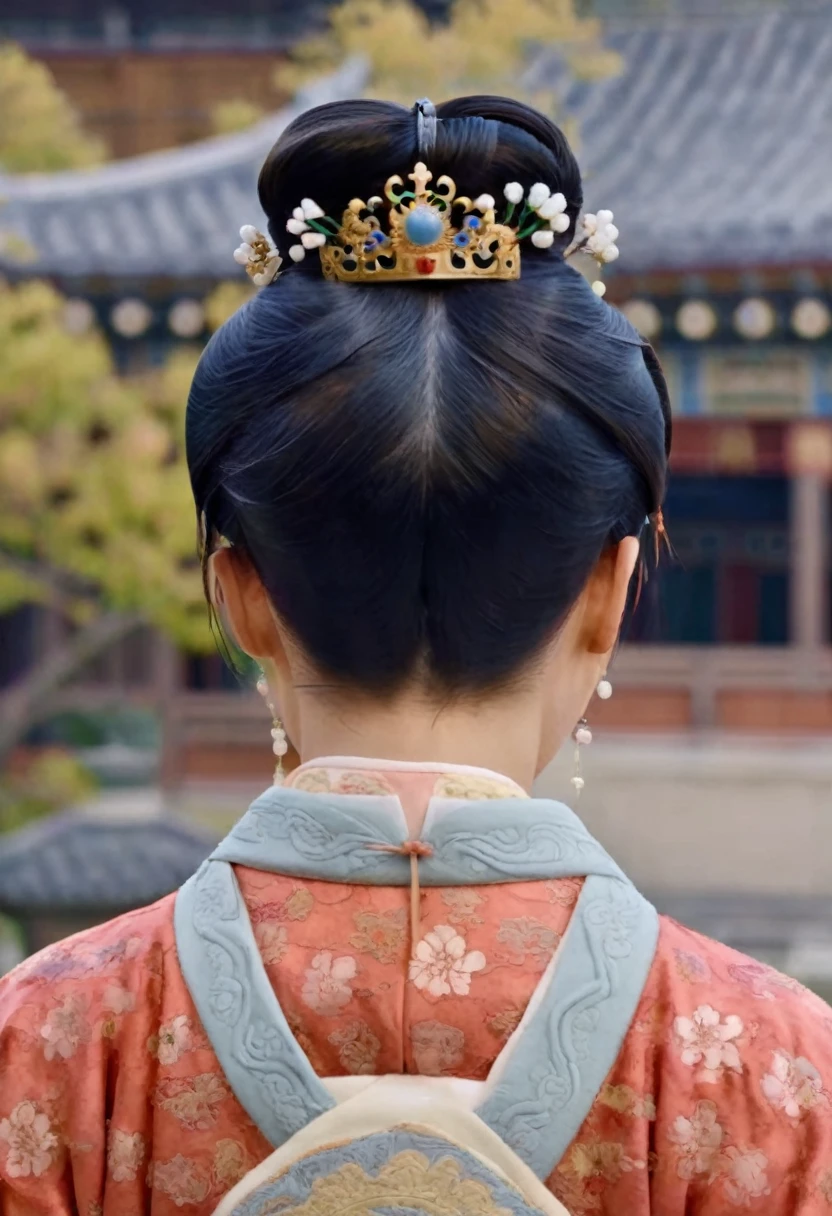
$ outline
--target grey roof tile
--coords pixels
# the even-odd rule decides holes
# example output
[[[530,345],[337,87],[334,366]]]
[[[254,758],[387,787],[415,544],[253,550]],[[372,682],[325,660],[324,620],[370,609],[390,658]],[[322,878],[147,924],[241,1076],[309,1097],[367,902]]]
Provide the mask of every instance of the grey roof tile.
[[[192,826],[160,818],[141,820],[108,820],[80,811],[67,811],[47,818],[17,832],[0,837],[0,909],[116,909],[142,906],[176,889],[198,868],[214,846],[210,837]]]
[[[711,18],[694,23],[671,21],[638,29],[609,29],[608,42],[622,53],[627,64],[621,76],[591,85],[574,84],[565,99],[581,130],[588,205],[613,207],[622,233],[621,270],[692,269],[710,266],[744,267],[832,261],[832,90],[832,9],[827,4],[816,11],[796,14],[783,11],[741,18]]]

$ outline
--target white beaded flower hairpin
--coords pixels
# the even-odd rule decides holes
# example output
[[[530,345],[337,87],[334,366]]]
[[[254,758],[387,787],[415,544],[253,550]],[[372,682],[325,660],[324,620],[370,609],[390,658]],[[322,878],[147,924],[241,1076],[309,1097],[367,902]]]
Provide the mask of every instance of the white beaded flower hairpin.
[[[279,274],[282,263],[282,258],[270,238],[262,233],[252,225],[243,225],[240,230],[241,244],[234,252],[234,260],[243,267],[256,286],[265,286],[272,282]]]
[[[287,229],[290,234],[300,237],[300,242],[289,247],[289,255],[293,262],[301,262],[307,252],[321,247],[326,244],[328,236],[332,235],[320,221],[327,220],[324,211],[313,199],[306,198],[294,209],[292,217],[287,222]],[[381,198],[372,200],[381,204]]]
[[[537,183],[530,189],[526,205],[528,210],[533,213],[532,223],[536,229],[530,233],[532,242],[536,248],[547,249],[553,245],[556,234],[565,234],[569,229],[571,221],[567,213],[567,200],[561,192],[552,193],[549,187],[542,183]],[[504,194],[511,208],[523,202],[524,192],[520,183],[511,182],[504,189]],[[545,227],[536,227],[541,220],[545,223]]]
[[[613,222],[614,217],[612,210],[599,210],[596,214],[588,213],[583,216],[582,229],[574,246],[565,256],[582,249],[594,258],[601,267],[618,259],[620,251],[616,243],[619,236],[619,230]],[[593,292],[602,297],[606,294],[606,285],[599,279],[592,283]]]

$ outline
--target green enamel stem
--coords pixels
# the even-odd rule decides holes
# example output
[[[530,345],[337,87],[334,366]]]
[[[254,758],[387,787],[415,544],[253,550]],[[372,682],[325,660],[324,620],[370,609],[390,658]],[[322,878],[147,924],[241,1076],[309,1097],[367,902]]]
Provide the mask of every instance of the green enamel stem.
[[[328,237],[338,233],[339,227],[335,221],[329,217],[324,217],[321,219],[311,219],[306,221],[313,230]],[[327,229],[326,224],[332,225]]]
[[[504,225],[509,225],[513,217],[515,210],[516,204],[509,202],[506,213],[504,221]]]
[[[529,225],[525,228],[518,231],[516,239],[521,240],[531,235],[535,232],[540,230],[546,226],[546,222],[536,218],[534,222]]]

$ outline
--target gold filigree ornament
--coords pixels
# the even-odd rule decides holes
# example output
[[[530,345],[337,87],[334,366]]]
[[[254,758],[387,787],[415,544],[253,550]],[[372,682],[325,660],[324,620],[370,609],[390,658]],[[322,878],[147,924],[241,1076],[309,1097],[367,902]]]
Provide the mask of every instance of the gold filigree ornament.
[[[375,1174],[370,1174],[357,1164],[349,1163],[329,1175],[316,1179],[307,1200],[295,1206],[286,1206],[285,1199],[277,1202],[281,1205],[266,1210],[284,1216],[376,1216],[383,1211],[417,1211],[427,1216],[512,1216],[510,1210],[496,1203],[489,1186],[477,1180],[463,1177],[458,1162],[448,1155],[432,1163],[423,1153],[407,1150],[396,1155]]]
[[[488,193],[473,199],[458,194],[455,182],[446,174],[434,181],[434,174],[421,161],[408,176],[408,186],[398,174],[388,178],[384,198],[352,199],[339,222],[326,214],[313,199],[304,199],[287,223],[287,230],[300,240],[289,248],[289,258],[300,263],[310,251],[318,250],[324,278],[346,282],[368,282],[468,279],[517,280],[521,274],[521,244],[528,239],[538,250],[551,248],[558,234],[565,235],[573,223],[565,196],[538,182],[526,193],[518,181],[505,185],[499,220],[496,199]],[[618,257],[617,234],[610,211],[584,217],[584,226],[564,256],[583,250],[603,264]]]
[[[260,287],[268,285],[279,275],[282,262],[280,255],[270,238],[251,225],[243,225],[240,230],[241,243],[235,250],[233,255],[236,262],[243,267],[256,286]]]

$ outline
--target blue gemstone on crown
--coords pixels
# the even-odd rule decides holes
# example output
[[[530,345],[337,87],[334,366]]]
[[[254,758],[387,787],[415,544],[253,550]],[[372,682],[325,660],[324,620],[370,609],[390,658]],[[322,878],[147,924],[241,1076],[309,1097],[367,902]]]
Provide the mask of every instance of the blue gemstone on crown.
[[[432,207],[425,204],[420,204],[407,214],[404,224],[405,233],[408,240],[414,245],[427,247],[436,244],[442,237],[444,230],[444,225],[441,215]]]

